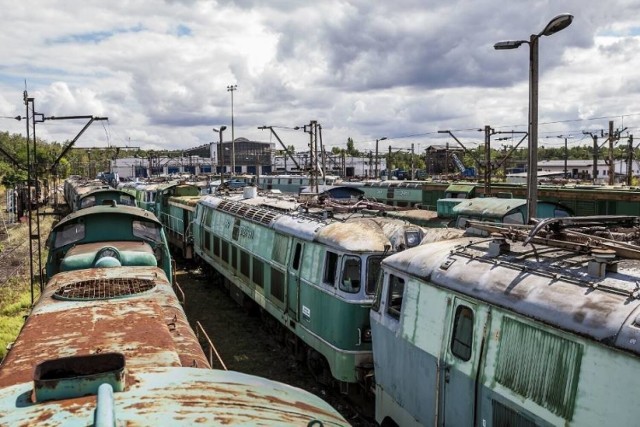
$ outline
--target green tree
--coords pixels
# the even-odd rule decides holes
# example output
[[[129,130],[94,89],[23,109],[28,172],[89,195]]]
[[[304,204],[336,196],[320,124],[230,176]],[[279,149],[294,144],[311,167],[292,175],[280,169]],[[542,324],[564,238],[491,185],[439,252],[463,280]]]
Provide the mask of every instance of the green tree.
[[[347,146],[346,153],[351,156],[359,156],[361,155],[359,151],[355,147],[354,141],[350,136],[347,140]]]

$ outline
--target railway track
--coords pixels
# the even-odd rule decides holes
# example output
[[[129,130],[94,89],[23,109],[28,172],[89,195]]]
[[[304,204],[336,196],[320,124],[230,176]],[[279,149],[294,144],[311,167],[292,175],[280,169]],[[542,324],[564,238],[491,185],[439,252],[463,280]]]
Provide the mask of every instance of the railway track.
[[[27,238],[18,238],[8,239],[6,234],[3,234],[3,238],[0,242],[2,249],[0,253],[0,286],[6,284],[11,277],[15,277],[21,274],[28,266],[29,250]]]
[[[304,389],[319,396],[339,411],[352,425],[369,427],[378,425],[373,421],[372,404],[368,405],[350,399],[335,390],[328,389],[316,382],[304,363],[297,361],[287,348],[286,343],[282,342],[268,331],[259,315],[248,313],[239,306],[222,286],[215,285],[197,270],[179,269],[177,278],[186,296],[184,307],[192,327],[197,330],[201,327],[205,330],[227,369],[264,377]],[[213,366],[217,369],[224,369],[214,359]],[[205,349],[210,344],[202,338],[201,343]]]

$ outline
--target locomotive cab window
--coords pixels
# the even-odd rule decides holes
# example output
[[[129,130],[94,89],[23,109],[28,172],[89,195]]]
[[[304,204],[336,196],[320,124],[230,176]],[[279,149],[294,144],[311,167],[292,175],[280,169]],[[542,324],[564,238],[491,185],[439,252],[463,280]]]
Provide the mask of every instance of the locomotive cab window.
[[[342,275],[339,285],[340,290],[350,293],[357,293],[360,291],[361,263],[360,258],[351,256],[347,256],[344,260]]]
[[[134,236],[160,243],[161,242],[160,231],[160,227],[156,224],[151,222],[134,220],[132,224],[132,231]]]
[[[470,361],[473,341],[473,328],[474,318],[473,311],[468,307],[460,304],[456,309],[454,320],[453,329],[451,336],[451,353],[463,361]]]
[[[65,225],[61,230],[57,231],[55,238],[54,248],[58,248],[66,245],[72,243],[82,240],[85,236],[85,224],[82,222],[78,222]]]
[[[82,209],[94,206],[96,205],[96,201],[95,196],[88,196],[84,198],[80,201],[81,209]]]
[[[503,223],[508,224],[524,224],[524,217],[522,212],[518,211],[510,214],[505,215],[502,220]]]
[[[338,258],[338,254],[328,251],[326,253],[325,261],[323,278],[323,282],[331,286],[335,286],[335,279],[337,270]]]
[[[135,206],[135,200],[132,196],[128,195],[120,195],[118,203],[122,205],[131,206]]]
[[[387,297],[387,312],[392,318],[399,319],[401,314],[405,281],[401,278],[394,275],[389,275],[389,285]]]

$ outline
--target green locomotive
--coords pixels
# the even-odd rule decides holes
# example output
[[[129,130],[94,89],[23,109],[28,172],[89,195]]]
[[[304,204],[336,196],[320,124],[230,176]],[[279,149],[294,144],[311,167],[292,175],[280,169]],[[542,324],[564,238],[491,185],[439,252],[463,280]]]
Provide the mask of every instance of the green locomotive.
[[[395,219],[354,217],[344,221],[328,218],[324,219],[294,212],[277,211],[253,204],[256,200],[236,201],[208,196],[198,201],[193,226],[194,249],[198,258],[215,270],[238,299],[248,297],[270,315],[292,340],[319,381],[327,383],[338,381],[344,391],[352,383],[366,383],[372,371],[372,354],[369,312],[374,297],[377,275],[383,258],[402,249],[418,245],[425,234],[422,228]]]
[[[161,224],[153,214],[136,207],[121,206],[114,203],[110,206],[94,206],[77,211],[67,216],[53,227],[48,238],[47,244],[49,251],[46,266],[46,278],[49,279],[59,272],[105,267],[134,266],[157,266],[164,271],[169,280],[173,280],[173,268],[166,237]]]

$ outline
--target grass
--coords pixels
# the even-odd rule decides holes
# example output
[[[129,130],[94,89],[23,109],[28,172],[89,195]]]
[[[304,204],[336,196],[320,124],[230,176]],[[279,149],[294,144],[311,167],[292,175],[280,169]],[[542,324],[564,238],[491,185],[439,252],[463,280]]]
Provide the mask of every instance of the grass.
[[[29,312],[31,307],[31,294],[29,281],[28,277],[17,277],[0,286],[0,359],[4,358],[7,352],[7,346],[14,341],[23,325],[25,317]]]
[[[25,318],[29,313],[31,309],[31,295],[28,262],[28,256],[26,260],[18,261],[15,263],[22,262],[25,264],[24,273],[19,276],[11,278],[5,283],[0,285],[0,362],[4,357],[8,351],[7,347],[15,340],[21,329],[24,323]],[[10,229],[7,241],[22,241],[28,238],[28,227],[25,223]],[[52,221],[52,217],[46,217],[41,219],[40,229],[44,240],[51,227]],[[42,250],[42,266],[46,263],[47,250]],[[37,286],[34,293],[34,301],[36,301],[40,293]]]

